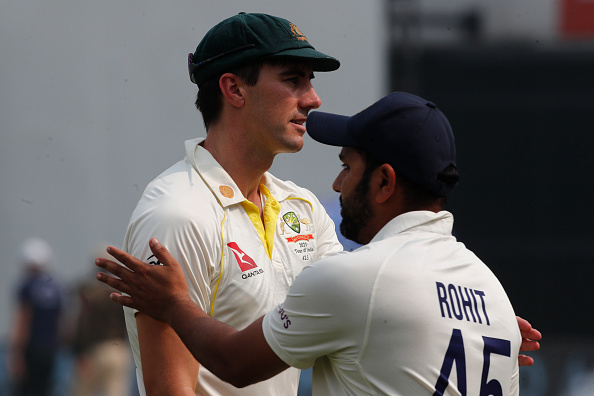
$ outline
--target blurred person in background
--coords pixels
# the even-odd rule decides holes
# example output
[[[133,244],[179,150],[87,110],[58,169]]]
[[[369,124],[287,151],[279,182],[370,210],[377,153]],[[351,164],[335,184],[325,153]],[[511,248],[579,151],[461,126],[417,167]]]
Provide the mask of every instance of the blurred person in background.
[[[20,252],[20,261],[25,273],[17,292],[17,305],[9,342],[8,361],[8,367],[12,382],[13,395],[18,396],[40,396],[52,394],[54,369],[59,342],[59,326],[63,303],[63,298],[60,285],[50,276],[49,269],[53,255],[52,247],[44,240],[37,238],[32,238],[27,240],[22,244]]]
[[[108,300],[110,292],[106,286],[97,283],[93,272],[92,278],[86,279],[77,287],[76,292],[79,305],[79,311],[74,330],[72,342],[72,350],[75,361],[75,376],[72,395],[83,396],[101,395],[106,396],[121,396],[129,394],[131,383],[131,367],[132,361],[130,348],[127,337],[124,315],[120,308]],[[101,255],[106,249],[98,248],[94,255]]]

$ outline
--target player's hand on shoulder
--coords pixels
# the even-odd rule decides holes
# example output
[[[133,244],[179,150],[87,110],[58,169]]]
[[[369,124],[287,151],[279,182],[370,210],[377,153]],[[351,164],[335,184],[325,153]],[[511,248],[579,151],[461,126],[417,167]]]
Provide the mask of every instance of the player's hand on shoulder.
[[[108,247],[107,252],[122,264],[102,258],[96,259],[96,265],[107,270],[115,276],[102,273],[97,274],[98,280],[125,294],[113,293],[109,296],[113,301],[138,310],[160,321],[169,322],[173,311],[171,307],[180,303],[189,301],[188,289],[184,275],[178,262],[173,258],[169,251],[154,237],[149,243],[150,249],[162,265],[150,265],[121,250],[114,247]]]

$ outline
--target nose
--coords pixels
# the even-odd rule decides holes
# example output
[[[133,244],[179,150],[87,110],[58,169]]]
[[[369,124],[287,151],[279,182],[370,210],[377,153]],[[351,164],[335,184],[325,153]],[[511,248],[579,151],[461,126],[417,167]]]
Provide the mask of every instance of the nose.
[[[335,192],[341,193],[341,187],[343,176],[343,171],[341,171],[334,181],[332,187]]]
[[[306,91],[302,97],[301,103],[301,107],[309,109],[316,109],[320,107],[321,105],[321,100],[317,93],[316,92],[312,84],[310,82],[310,86],[308,90]]]

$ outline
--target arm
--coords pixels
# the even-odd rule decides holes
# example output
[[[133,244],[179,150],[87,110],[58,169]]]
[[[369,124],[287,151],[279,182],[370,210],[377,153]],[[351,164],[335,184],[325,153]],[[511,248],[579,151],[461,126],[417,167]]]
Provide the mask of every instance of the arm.
[[[147,396],[154,395],[195,395],[195,389],[197,381],[199,365],[172,328],[165,323],[157,321],[142,313],[137,313],[135,317],[137,325],[144,383]]]
[[[262,329],[262,317],[242,331],[238,331],[227,325],[211,318],[190,299],[184,276],[179,265],[155,238],[150,241],[151,250],[163,265],[159,266],[147,266],[143,262],[120,250],[111,247],[107,250],[113,257],[125,264],[127,268],[109,260],[97,259],[96,264],[116,275],[119,279],[102,273],[98,273],[98,279],[116,289],[129,295],[125,296],[112,292],[111,299],[121,304],[138,310],[170,325],[198,361],[221,379],[237,387],[241,387],[270,378],[289,367],[271,349],[266,342]]]
[[[138,378],[144,386],[147,395],[194,395],[198,379],[199,365],[173,330],[168,325],[154,320],[146,315],[126,309],[125,313],[131,343],[133,347],[135,360],[141,373]],[[141,216],[135,213],[127,231],[123,248],[135,256],[143,259],[144,266],[152,266],[158,260],[153,257],[148,245],[149,235],[159,234],[175,252],[176,256],[181,258],[186,270],[185,283],[196,285],[192,298],[197,301],[204,301],[204,295],[199,293],[208,293],[208,288],[194,278],[189,270],[194,263],[188,260],[186,251],[191,251],[199,241],[197,237],[191,240],[179,237],[187,230],[188,224],[179,220],[183,214],[162,209],[168,205],[164,204],[149,208],[148,213]],[[191,256],[201,259],[199,255]]]

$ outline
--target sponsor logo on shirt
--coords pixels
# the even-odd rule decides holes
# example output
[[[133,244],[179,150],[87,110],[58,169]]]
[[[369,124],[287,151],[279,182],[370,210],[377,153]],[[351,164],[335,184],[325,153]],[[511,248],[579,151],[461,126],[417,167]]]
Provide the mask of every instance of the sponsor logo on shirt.
[[[220,187],[219,185],[219,190],[222,195],[227,198],[232,198],[234,197],[234,193],[233,189],[230,186],[222,185]]]
[[[285,313],[285,310],[282,304],[278,305],[278,312],[280,319],[283,323],[283,327],[286,329],[288,329],[290,327],[291,323],[291,321],[288,315],[288,314]]]
[[[227,245],[235,255],[237,262],[242,272],[244,272],[256,269],[258,267],[253,259],[240,249],[236,242],[229,242]]]
[[[148,257],[146,261],[151,265],[162,265],[162,264],[154,255],[150,255],[152,256]]]

